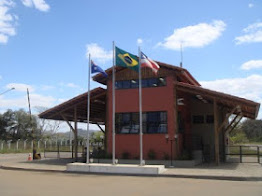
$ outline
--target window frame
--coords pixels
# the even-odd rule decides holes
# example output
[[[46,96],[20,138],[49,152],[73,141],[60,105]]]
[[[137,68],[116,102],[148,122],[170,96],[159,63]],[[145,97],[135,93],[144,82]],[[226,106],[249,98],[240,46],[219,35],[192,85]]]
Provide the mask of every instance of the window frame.
[[[168,132],[168,118],[167,111],[154,111],[152,112],[143,112],[143,120],[142,124],[143,128],[143,133],[146,134],[167,134]],[[135,127],[139,126],[139,118],[137,119],[138,121],[136,122],[134,115],[139,115],[139,113],[135,112],[129,113],[131,112],[126,112],[128,113],[116,113],[116,119],[119,120],[120,118],[120,122],[116,121],[115,123],[116,130],[116,134],[139,134],[139,130],[140,126],[136,131],[133,131],[137,129],[133,129],[133,127]],[[150,115],[154,115],[151,113],[155,113],[157,119],[158,117],[157,121],[150,121],[149,118]],[[127,115],[131,116],[128,118],[130,119],[129,123],[123,122],[123,115]],[[129,130],[125,132],[122,131],[122,130],[124,126],[127,127],[129,126]],[[149,128],[150,126],[154,126],[156,127],[152,129],[152,132],[149,132]],[[164,114],[164,118],[163,116]]]

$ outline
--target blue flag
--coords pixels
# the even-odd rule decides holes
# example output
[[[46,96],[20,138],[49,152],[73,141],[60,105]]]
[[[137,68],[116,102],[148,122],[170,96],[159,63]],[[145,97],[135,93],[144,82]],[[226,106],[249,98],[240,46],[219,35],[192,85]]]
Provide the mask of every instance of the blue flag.
[[[103,76],[107,77],[108,76],[106,72],[100,67],[98,66],[91,60],[91,73],[94,74],[92,73],[97,73],[98,72],[103,74]]]

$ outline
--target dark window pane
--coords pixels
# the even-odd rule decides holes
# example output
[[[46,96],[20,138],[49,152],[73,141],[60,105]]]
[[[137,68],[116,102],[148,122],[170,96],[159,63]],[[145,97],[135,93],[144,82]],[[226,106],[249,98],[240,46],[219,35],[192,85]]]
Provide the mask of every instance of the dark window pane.
[[[122,116],[122,122],[125,123],[129,123],[130,121],[130,113],[123,113]]]
[[[166,84],[166,79],[161,77],[162,78],[158,78],[158,86],[165,86]]]
[[[125,125],[121,127],[120,133],[129,133],[130,129],[130,125]]]
[[[165,112],[160,112],[160,118],[161,122],[166,122],[167,120],[167,113]]]
[[[148,79],[148,87],[156,87],[157,85],[157,79],[155,78],[150,78],[152,79]]]
[[[142,87],[148,87],[148,82],[147,81],[149,80],[145,79],[142,79]]]
[[[115,85],[116,89],[122,89],[123,88],[123,84],[122,81],[116,81]]]
[[[158,133],[167,133],[167,124],[160,124],[158,128]]]
[[[131,88],[138,88],[139,85],[139,81],[137,80],[131,80]]]
[[[143,113],[142,115],[142,119],[143,123],[146,123],[147,121],[147,113]]]
[[[126,89],[130,88],[130,83],[132,82],[128,81],[122,81],[123,83],[123,88]]]
[[[130,133],[139,133],[139,124],[132,124],[130,131]]]
[[[158,124],[156,123],[148,123],[148,133],[157,133],[158,129]]]
[[[193,123],[196,124],[200,124],[204,123],[204,116],[202,115],[194,115],[193,118]]]
[[[159,112],[148,112],[147,119],[148,122],[159,122]]]
[[[212,115],[207,115],[206,118],[206,123],[211,124],[215,123],[214,122],[214,116]]]

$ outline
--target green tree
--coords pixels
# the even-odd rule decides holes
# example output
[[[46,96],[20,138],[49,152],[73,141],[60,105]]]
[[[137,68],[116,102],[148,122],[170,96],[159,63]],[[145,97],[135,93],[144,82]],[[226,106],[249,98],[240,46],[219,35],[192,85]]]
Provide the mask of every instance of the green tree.
[[[259,142],[257,141],[262,141],[262,120],[254,120],[248,119],[243,122],[241,127],[243,131],[246,135],[249,140],[255,141]]]
[[[39,134],[39,130],[37,127],[37,121],[35,116],[32,116],[32,118],[30,121],[30,116],[28,113],[21,109],[17,111],[13,111],[9,109],[5,113],[0,116],[0,133],[1,138],[5,139],[10,139],[14,140],[21,139],[31,139],[32,137],[32,128],[34,131],[36,139],[37,138],[41,137]]]

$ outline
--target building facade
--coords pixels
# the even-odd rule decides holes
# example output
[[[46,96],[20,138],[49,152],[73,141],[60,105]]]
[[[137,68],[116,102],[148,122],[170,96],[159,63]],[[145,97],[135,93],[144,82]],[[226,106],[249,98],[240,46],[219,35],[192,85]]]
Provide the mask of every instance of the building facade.
[[[143,155],[144,159],[156,159],[163,160],[171,157],[175,159],[189,157],[195,151],[202,151],[206,159],[210,161],[214,160],[218,162],[223,159],[223,155],[225,151],[224,147],[227,141],[227,135],[238,122],[244,117],[256,119],[260,105],[253,101],[203,88],[197,81],[186,69],[159,62],[160,68],[156,75],[148,68],[142,68],[142,97],[143,141]],[[115,140],[116,158],[139,159],[139,106],[138,73],[129,69],[120,67],[116,67],[115,74],[116,78],[115,91]],[[112,74],[113,68],[106,70],[108,77],[106,78],[101,74],[94,75],[93,80],[105,85],[105,89],[98,88],[91,91],[91,114],[90,118],[92,123],[105,125],[106,150],[108,154],[112,154],[112,109]],[[71,127],[77,136],[77,122],[86,122],[86,108],[87,92],[66,102],[48,110],[40,115],[40,117],[49,119],[71,121],[75,121],[75,127]]]

